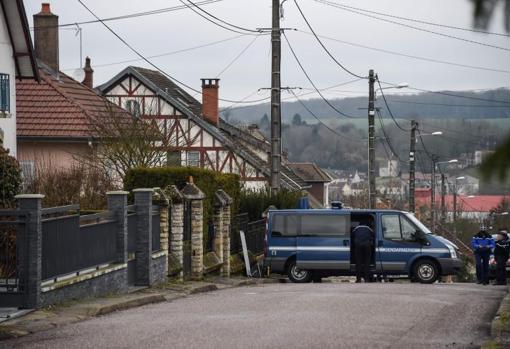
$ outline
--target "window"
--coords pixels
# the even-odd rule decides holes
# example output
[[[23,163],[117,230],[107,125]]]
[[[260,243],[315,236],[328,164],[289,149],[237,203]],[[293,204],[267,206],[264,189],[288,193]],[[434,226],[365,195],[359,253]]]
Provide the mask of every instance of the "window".
[[[301,218],[301,235],[306,236],[321,236],[330,237],[345,236],[350,234],[350,215],[303,215]]]
[[[187,158],[186,165],[189,167],[199,167],[200,165],[200,152],[192,151],[188,152],[187,153]]]
[[[383,234],[385,239],[407,241],[416,241],[415,235],[417,230],[416,226],[407,219],[401,215],[394,214],[396,215],[382,215],[382,224]]]
[[[299,216],[295,215],[290,215],[274,214],[272,221],[272,229],[271,227],[273,237],[294,237],[298,235],[299,223]]]
[[[167,155],[167,166],[180,166],[181,164],[181,152],[179,151],[168,151],[166,155]]]
[[[8,74],[6,74],[0,73],[0,113],[6,114],[5,113],[10,113],[10,79]]]
[[[125,109],[134,116],[136,117],[140,117],[141,115],[141,109],[140,104],[138,101],[132,100],[128,100],[125,105]]]

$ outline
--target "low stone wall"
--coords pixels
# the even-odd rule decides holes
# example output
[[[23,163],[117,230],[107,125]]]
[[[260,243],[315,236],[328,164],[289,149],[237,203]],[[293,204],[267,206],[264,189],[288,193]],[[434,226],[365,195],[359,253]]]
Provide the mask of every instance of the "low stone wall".
[[[74,277],[66,280],[42,286],[41,291],[41,305],[42,307],[63,302],[64,301],[72,300],[90,297],[97,297],[119,293],[127,293],[128,287],[127,264],[111,265],[105,268]]]

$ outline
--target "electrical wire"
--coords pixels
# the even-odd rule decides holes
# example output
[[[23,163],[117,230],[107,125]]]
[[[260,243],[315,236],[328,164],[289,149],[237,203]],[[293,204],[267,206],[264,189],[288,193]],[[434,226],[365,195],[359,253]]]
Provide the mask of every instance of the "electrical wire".
[[[505,51],[510,51],[510,48],[503,47],[463,38],[456,36],[439,32],[438,32],[423,28],[414,26],[400,22],[379,17],[366,13],[350,9],[341,5],[324,0],[312,0],[314,1],[349,12],[381,21],[412,29],[443,37],[474,44]]]
[[[229,38],[208,43],[187,48],[169,52],[150,56],[146,56],[149,59],[164,57],[187,52],[202,48],[203,48],[238,39],[247,36],[243,34],[235,36]],[[133,59],[129,59],[121,61],[99,64],[94,64],[93,69],[105,67],[123,64],[127,63],[136,62],[144,59],[138,58]],[[69,71],[79,69],[77,68],[70,68],[66,69],[61,70],[63,71]]]
[[[352,116],[341,111],[330,103],[324,96],[320,90],[317,87],[305,69],[302,64],[290,43],[287,36],[285,32],[283,32],[283,35],[288,45],[293,56],[307,79],[314,88],[324,102],[336,112],[340,115],[341,115],[348,118],[358,118],[360,117]]]
[[[361,11],[397,19],[409,21],[417,23],[423,24],[445,28],[469,32],[480,33],[490,35],[502,36],[506,37],[510,37],[509,34],[487,31],[476,29],[462,27],[454,26],[433,22],[423,20],[419,19],[400,16],[379,12],[369,10],[351,6],[347,5],[343,3],[338,3],[338,5],[348,8]]]
[[[317,35],[298,3],[297,0],[294,0],[294,2],[301,15],[305,22],[317,41],[332,60],[343,70],[349,74],[357,78],[364,79],[368,79],[368,77],[359,75],[353,72],[347,68],[337,60],[327,48]]]
[[[318,37],[335,42],[351,46],[393,55],[428,62],[471,69],[501,73],[510,74],[510,70],[506,70],[502,69],[479,66],[464,64],[432,58],[428,57],[418,56],[390,50],[360,44],[342,40],[328,36],[317,34]],[[313,35],[313,33],[297,29],[298,32],[309,35]]]
[[[401,160],[398,154],[395,149],[392,145],[389,137],[385,130],[384,124],[381,113],[380,111],[376,109],[376,110],[381,127],[381,130],[383,134],[384,138],[384,139],[388,145],[391,152],[398,160],[401,163],[405,163],[405,162]]]
[[[202,92],[179,80],[170,75],[161,69],[143,55],[131,45],[122,37],[109,26],[100,19],[82,0],[77,0],[84,8],[104,26],[116,37],[125,45],[132,51],[137,55],[144,61],[171,80],[189,89],[190,90],[199,94],[202,94]],[[251,103],[260,102],[266,99],[262,99],[253,101],[239,101],[227,99],[223,99],[219,98],[220,101],[228,102],[233,103]]]
[[[164,13],[187,9],[187,6],[183,5],[177,5],[177,6],[141,12],[137,12],[129,14],[118,16],[99,19],[93,20],[70,23],[61,24],[52,26],[41,26],[37,28],[53,28],[58,27],[62,28],[67,27],[74,27],[78,25],[84,25],[89,24],[100,23],[101,21],[105,22],[133,18],[151,15]],[[195,3],[198,5],[206,5],[218,2],[225,1],[223,0],[206,0]],[[34,30],[34,26],[29,29]]]
[[[242,49],[240,53],[239,53],[222,69],[216,76],[216,78],[218,78],[224,73],[241,57],[255,42],[260,36],[259,34],[252,39],[247,46]]]
[[[293,90],[290,90],[291,94],[293,94],[295,99],[299,102],[304,109],[321,124],[331,132],[340,137],[349,141],[354,142],[364,142],[360,139],[355,139],[347,137],[346,136],[339,133],[335,130],[322,121],[302,100],[297,96]]]
[[[409,132],[412,130],[403,128],[397,121],[387,101],[380,82],[378,77],[376,74],[376,80],[379,86],[379,90],[380,92],[387,109],[392,119],[395,124],[401,131],[405,132]]]
[[[226,25],[233,27],[237,29],[259,34],[260,32],[261,31],[238,26],[229,22],[223,20],[214,15],[200,7],[198,3],[194,3],[190,0],[186,1],[191,4],[199,10],[209,16]]]
[[[230,27],[217,22],[206,15],[203,14],[196,10],[192,4],[191,5],[186,2],[183,0],[179,0],[180,2],[186,6],[195,13],[206,20],[213,24],[226,30],[240,34],[253,35],[258,35],[253,33],[248,29],[241,29],[242,31],[236,29],[232,29],[233,26],[233,28],[237,28],[237,26],[229,24],[226,24],[232,26]],[[261,33],[256,32],[259,34]]]
[[[392,103],[401,103],[405,104],[422,105],[436,106],[447,107],[459,107],[476,108],[480,107],[481,108],[508,108],[508,106],[500,105],[491,105],[461,104],[455,104],[439,103],[427,102],[407,101],[390,99],[389,101]]]

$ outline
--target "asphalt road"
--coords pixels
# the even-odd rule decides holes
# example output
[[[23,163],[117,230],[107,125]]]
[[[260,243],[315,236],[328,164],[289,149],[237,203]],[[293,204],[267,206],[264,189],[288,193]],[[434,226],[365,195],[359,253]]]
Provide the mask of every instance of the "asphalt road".
[[[368,284],[324,283],[320,284],[276,284],[230,289],[188,297],[171,302],[151,305],[116,313],[11,341],[0,343],[0,348],[322,348],[474,348],[489,339],[489,325],[506,290],[500,287],[465,284],[439,284],[431,285],[409,284]]]

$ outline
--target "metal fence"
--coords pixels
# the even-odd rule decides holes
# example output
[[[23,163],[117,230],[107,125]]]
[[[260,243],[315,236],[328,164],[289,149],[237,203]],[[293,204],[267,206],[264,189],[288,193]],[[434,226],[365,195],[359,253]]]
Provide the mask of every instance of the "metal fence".
[[[116,220],[112,219],[110,214],[106,213],[84,216],[77,214],[46,218],[42,222],[42,281],[73,273],[116,261]],[[52,213],[56,213],[54,207]],[[48,212],[43,211],[43,215]]]
[[[19,296],[23,290],[23,283],[19,276],[19,270],[20,258],[19,251],[23,242],[19,234],[20,231],[26,227],[23,219],[25,215],[23,211],[15,210],[0,210],[0,294],[3,296],[4,300],[8,298],[8,302],[0,304],[3,306],[16,306],[20,299],[15,298],[9,298]]]
[[[236,215],[232,220],[231,239],[231,253],[235,254],[242,251],[242,245],[239,231],[242,230],[245,234],[247,249],[254,254],[259,254],[263,252],[264,248],[265,220],[261,220],[249,222],[249,215],[246,213]]]

